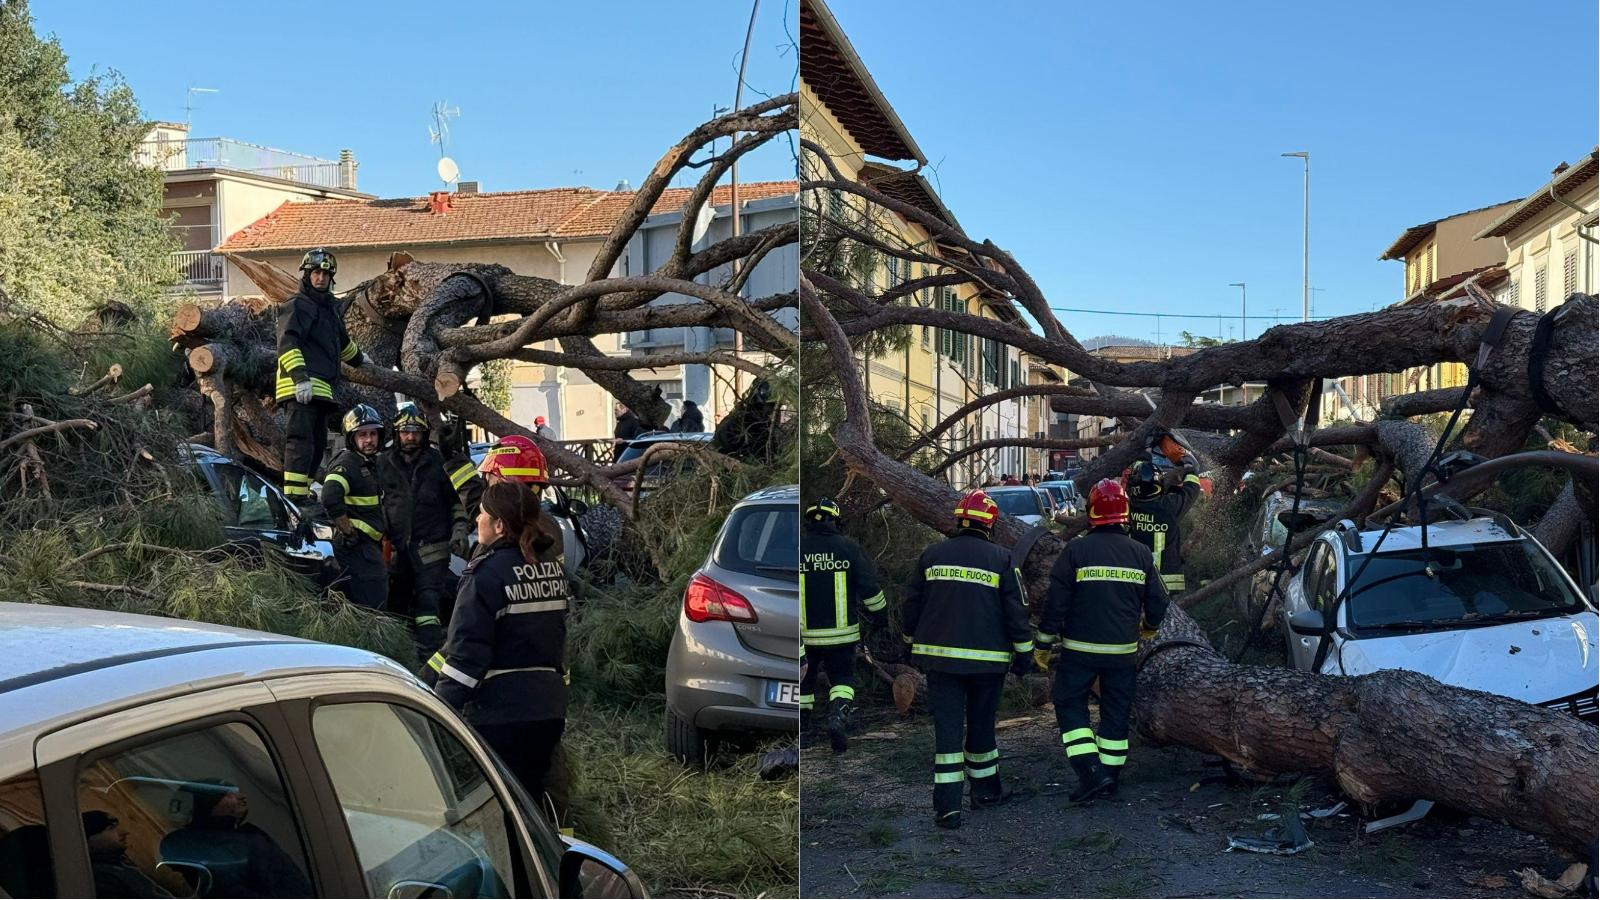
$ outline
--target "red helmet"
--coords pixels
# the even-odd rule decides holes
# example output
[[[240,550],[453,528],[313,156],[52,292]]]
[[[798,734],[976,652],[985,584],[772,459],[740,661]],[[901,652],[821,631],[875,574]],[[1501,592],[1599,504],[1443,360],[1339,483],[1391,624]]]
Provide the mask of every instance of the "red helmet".
[[[1128,523],[1129,518],[1129,506],[1127,494],[1121,482],[1113,479],[1102,479],[1090,490],[1088,518],[1091,526]]]
[[[478,470],[482,476],[498,475],[509,481],[541,485],[549,484],[547,464],[543,453],[531,439],[518,435],[504,437],[489,450]]]
[[[992,528],[999,515],[999,507],[984,491],[976,490],[965,495],[953,511],[958,523],[974,525],[984,529]]]
[[[542,416],[537,416],[534,421],[535,426],[545,426],[547,421],[546,417]]]

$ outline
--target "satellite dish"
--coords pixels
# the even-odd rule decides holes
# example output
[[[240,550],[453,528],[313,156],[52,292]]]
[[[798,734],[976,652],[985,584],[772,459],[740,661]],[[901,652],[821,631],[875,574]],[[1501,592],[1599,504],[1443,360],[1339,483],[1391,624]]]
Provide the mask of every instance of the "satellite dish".
[[[692,239],[692,244],[699,244],[708,232],[715,217],[715,210],[708,198],[699,211],[693,228]]]
[[[441,157],[437,165],[437,172],[442,181],[448,184],[457,180],[459,175],[459,168],[455,161],[448,157]]]

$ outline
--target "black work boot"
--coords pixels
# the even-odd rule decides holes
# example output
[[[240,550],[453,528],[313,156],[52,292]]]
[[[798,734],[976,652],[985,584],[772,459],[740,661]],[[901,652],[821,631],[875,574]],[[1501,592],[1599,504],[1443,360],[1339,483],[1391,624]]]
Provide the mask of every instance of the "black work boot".
[[[1109,799],[1116,798],[1119,792],[1120,782],[1123,766],[1108,766],[1102,765],[1101,768],[1111,780],[1111,787],[1105,791],[1104,796]]]
[[[958,829],[961,825],[961,814],[958,810],[949,812],[941,813],[936,812],[934,820],[935,824],[939,827],[947,829]]]
[[[981,809],[1001,806],[1011,801],[1015,796],[1015,791],[1003,784],[997,774],[986,778],[973,780],[970,798],[971,806],[975,809]]]
[[[843,754],[848,748],[848,732],[853,706],[850,700],[841,697],[831,701],[826,727],[832,749],[835,754]]]
[[[1101,796],[1115,786],[1115,779],[1088,754],[1072,758],[1071,763],[1078,777],[1079,787],[1068,795],[1069,802],[1075,804],[1084,803]]]

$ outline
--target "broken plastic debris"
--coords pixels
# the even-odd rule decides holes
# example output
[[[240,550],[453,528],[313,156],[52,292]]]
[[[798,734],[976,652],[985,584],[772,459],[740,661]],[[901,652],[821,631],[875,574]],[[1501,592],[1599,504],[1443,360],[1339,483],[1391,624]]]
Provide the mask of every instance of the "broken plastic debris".
[[[1302,814],[1302,816],[1308,816],[1315,819],[1323,819],[1333,816],[1342,812],[1348,805],[1347,801],[1341,801],[1330,807],[1310,811]]]
[[[1315,846],[1297,817],[1291,817],[1280,826],[1268,830],[1261,839],[1229,836],[1229,846],[1225,852],[1235,850],[1275,855],[1293,855]]]

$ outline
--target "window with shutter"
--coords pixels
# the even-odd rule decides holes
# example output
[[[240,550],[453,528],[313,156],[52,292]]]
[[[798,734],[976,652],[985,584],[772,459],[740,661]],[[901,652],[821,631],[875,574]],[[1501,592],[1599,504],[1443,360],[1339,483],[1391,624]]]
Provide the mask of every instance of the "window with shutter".
[[[1425,280],[1422,286],[1425,288],[1433,283],[1435,279],[1435,270],[1437,251],[1437,244],[1429,246],[1427,257],[1427,263]]]
[[[1520,283],[1513,278],[1509,284],[1506,295],[1506,304],[1515,307],[1520,306]]]
[[[1547,268],[1542,265],[1536,270],[1534,284],[1534,301],[1535,311],[1542,314],[1547,310],[1547,291],[1548,281]]]
[[[1563,265],[1563,287],[1562,294],[1563,300],[1577,290],[1577,265],[1578,259],[1576,247],[1566,250]]]

